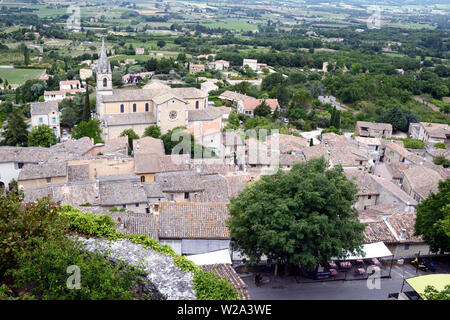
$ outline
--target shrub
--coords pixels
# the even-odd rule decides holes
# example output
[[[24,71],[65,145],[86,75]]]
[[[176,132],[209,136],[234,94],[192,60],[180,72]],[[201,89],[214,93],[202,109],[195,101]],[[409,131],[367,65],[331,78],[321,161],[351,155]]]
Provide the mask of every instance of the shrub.
[[[0,276],[8,269],[16,267],[18,257],[25,251],[30,250],[43,241],[53,242],[57,243],[64,239],[68,228],[68,224],[66,220],[58,214],[58,207],[54,204],[50,202],[48,198],[44,198],[35,203],[21,204],[23,197],[23,193],[14,191],[10,191],[6,196],[0,196]]]
[[[44,242],[30,252],[24,253],[21,257],[18,268],[9,272],[15,281],[15,288],[20,289],[28,287],[29,291],[39,299],[62,300],[87,299],[91,300],[114,299],[128,300],[133,298],[133,289],[140,280],[141,271],[119,262],[112,265],[110,261],[101,255],[83,251],[80,244],[71,239],[68,239],[62,243]],[[66,270],[71,264],[80,268],[80,289],[68,289],[67,280],[70,275]]]
[[[446,149],[446,147],[445,143],[439,142],[435,144],[434,143],[434,147],[444,149]]]
[[[111,232],[118,233],[114,229],[114,221],[108,216],[96,216],[92,213],[86,214],[69,206],[59,207],[45,198],[33,203],[23,204],[23,193],[12,191],[5,196],[0,196],[0,282],[6,277],[8,286],[4,285],[0,286],[0,299],[16,300],[25,299],[132,299],[134,295],[134,290],[141,280],[142,269],[131,267],[119,262],[113,263],[102,255],[81,250],[81,244],[68,237],[69,228],[84,233],[93,233],[102,234],[108,237]],[[72,290],[67,288],[67,281],[70,275],[67,271],[67,266],[75,265],[79,267],[81,272],[81,288]]]
[[[449,168],[450,166],[450,160],[448,159],[443,155],[439,156],[438,156],[433,160],[434,164],[439,165],[441,165],[445,168]]]

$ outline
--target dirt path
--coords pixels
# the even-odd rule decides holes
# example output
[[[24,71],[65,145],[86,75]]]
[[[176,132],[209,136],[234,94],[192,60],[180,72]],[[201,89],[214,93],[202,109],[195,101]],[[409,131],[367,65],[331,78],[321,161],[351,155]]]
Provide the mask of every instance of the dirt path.
[[[440,108],[433,104],[423,99],[422,97],[418,96],[414,96],[414,99],[418,102],[424,104],[428,106],[435,111],[440,112]]]

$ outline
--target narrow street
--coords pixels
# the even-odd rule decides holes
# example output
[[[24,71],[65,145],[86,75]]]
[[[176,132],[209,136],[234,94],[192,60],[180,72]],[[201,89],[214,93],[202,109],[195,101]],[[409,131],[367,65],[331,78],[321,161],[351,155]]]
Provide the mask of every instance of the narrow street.
[[[241,275],[248,287],[252,300],[346,300],[380,300],[387,299],[389,293],[398,293],[402,289],[403,277],[408,278],[422,275],[431,274],[428,272],[416,271],[412,265],[407,264],[402,266],[393,266],[391,276],[391,278],[382,278],[380,281],[380,288],[369,289],[367,280],[363,280],[341,281],[341,280],[306,283],[297,283],[293,277],[280,277],[258,287],[254,284],[253,279],[254,275]],[[412,289],[405,281],[403,291],[411,291]]]

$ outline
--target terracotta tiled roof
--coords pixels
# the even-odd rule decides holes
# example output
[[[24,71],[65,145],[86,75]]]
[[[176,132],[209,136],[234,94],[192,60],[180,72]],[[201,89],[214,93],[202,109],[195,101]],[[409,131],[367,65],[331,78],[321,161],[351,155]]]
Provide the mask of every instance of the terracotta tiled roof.
[[[136,182],[130,182],[126,181],[122,182],[112,181],[104,181],[99,184],[100,203],[105,206],[110,206],[128,204],[143,203],[147,203],[147,197],[143,187],[140,183]]]
[[[388,130],[392,131],[392,125],[388,123],[379,123],[373,122],[357,121],[356,126],[357,127],[367,127],[371,129],[380,130]]]
[[[157,124],[153,113],[147,112],[139,112],[141,113],[135,112],[137,113],[110,114],[105,114],[104,119],[107,125],[110,126],[127,125],[146,124],[150,125],[153,124]]]
[[[377,189],[385,189],[385,190],[393,195],[398,199],[404,203],[413,206],[417,205],[417,201],[406,193],[400,187],[389,180],[375,175],[369,175],[370,177],[376,184]]]
[[[242,279],[236,272],[231,265],[227,264],[215,264],[213,265],[205,265],[200,267],[205,270],[210,270],[217,274],[217,275],[222,276],[228,279],[233,285],[236,289],[238,293],[240,300],[250,300],[250,295],[248,291],[248,287]]]
[[[155,154],[161,156],[165,155],[165,151],[163,141],[160,139],[158,139],[150,137],[144,137],[144,138],[133,140],[133,150],[135,155],[140,154]]]
[[[148,198],[165,198],[165,196],[162,191],[161,184],[157,182],[152,182],[148,183],[143,183],[144,189],[145,192]]]
[[[94,146],[90,138],[86,137],[84,137],[77,140],[73,139],[62,142],[52,146],[50,149],[58,153],[70,153],[78,155],[83,155],[93,148]]]
[[[407,149],[403,147],[403,143],[402,142],[398,142],[390,141],[385,144],[387,150],[388,149],[389,149],[404,157],[408,156],[410,153]]]
[[[218,97],[221,99],[229,100],[234,101],[239,101],[244,99],[253,98],[251,97],[237,92],[229,91],[225,91]]]
[[[160,234],[160,238],[171,239],[229,239],[230,235],[226,225],[226,221],[228,214],[226,204],[222,203],[193,203],[195,202],[184,203],[162,202],[159,208]]]
[[[425,131],[427,131],[428,135],[433,138],[447,139],[447,136],[450,136],[450,127],[448,124],[432,123],[421,122],[420,124],[421,124]]]
[[[251,98],[242,99],[242,101],[244,110],[253,110],[265,101],[267,105],[271,108],[272,111],[276,110],[277,108],[280,109],[280,107],[277,99],[261,99]]]
[[[160,156],[153,154],[136,154],[135,157],[135,171],[137,174],[152,173],[189,170],[190,155],[168,155]]]
[[[155,181],[159,183],[163,192],[190,192],[203,191],[204,189],[200,175],[195,172],[191,171],[179,171],[177,172],[173,172],[157,173],[155,176]]]
[[[148,235],[154,239],[158,241],[158,229],[157,222],[154,216],[150,214],[146,213],[136,213],[127,211],[129,212],[108,212],[107,214],[111,216],[112,219],[118,223],[116,226],[117,230],[126,234],[144,234]]]
[[[48,101],[46,102],[38,102],[30,103],[30,113],[32,116],[35,115],[46,115],[52,112],[53,111],[58,112],[58,101]]]
[[[41,164],[25,164],[19,174],[18,180],[21,181],[26,180],[46,178],[57,177],[63,177],[67,175],[67,165],[65,161],[59,162],[48,161]]]
[[[49,158],[53,155],[53,150],[48,148],[38,147],[12,147],[6,146],[4,147],[0,147],[0,163],[5,162],[36,163],[47,160]]]
[[[379,193],[372,179],[371,179],[369,174],[364,172],[358,171],[345,171],[344,173],[349,180],[355,183],[358,187],[358,191],[357,195],[378,195]]]
[[[416,215],[414,213],[404,212],[398,212],[386,217],[386,223],[392,227],[394,236],[398,242],[423,242],[422,238],[414,235],[414,227]]]
[[[368,243],[372,243],[381,241],[390,243],[397,242],[396,238],[394,236],[391,231],[385,223],[385,222],[381,220],[381,221],[372,222],[367,224],[364,232],[365,242]]]
[[[432,192],[437,194],[438,190],[438,185],[439,181],[443,179],[439,173],[432,169],[422,165],[412,167],[404,171],[405,178],[409,181],[411,188],[424,199],[428,197]]]
[[[191,121],[209,121],[214,120],[222,116],[222,114],[223,114],[221,110],[215,107],[210,107],[205,109],[199,110],[189,110],[188,117],[190,122]]]

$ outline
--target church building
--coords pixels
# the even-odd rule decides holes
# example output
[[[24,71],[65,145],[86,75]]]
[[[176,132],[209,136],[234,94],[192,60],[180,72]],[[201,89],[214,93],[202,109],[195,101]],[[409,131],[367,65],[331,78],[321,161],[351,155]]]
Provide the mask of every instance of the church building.
[[[103,40],[97,67],[97,92],[96,119],[101,120],[102,139],[106,140],[118,137],[125,129],[132,129],[141,137],[144,133],[146,127],[153,125],[159,126],[163,134],[176,127],[183,126],[198,133],[205,126],[218,128],[220,133],[222,114],[220,110],[213,107],[208,107],[208,94],[196,88],[172,88],[160,82],[150,82],[141,89],[129,89],[125,88],[117,89],[112,88],[112,71],[107,56],[104,42]]]

